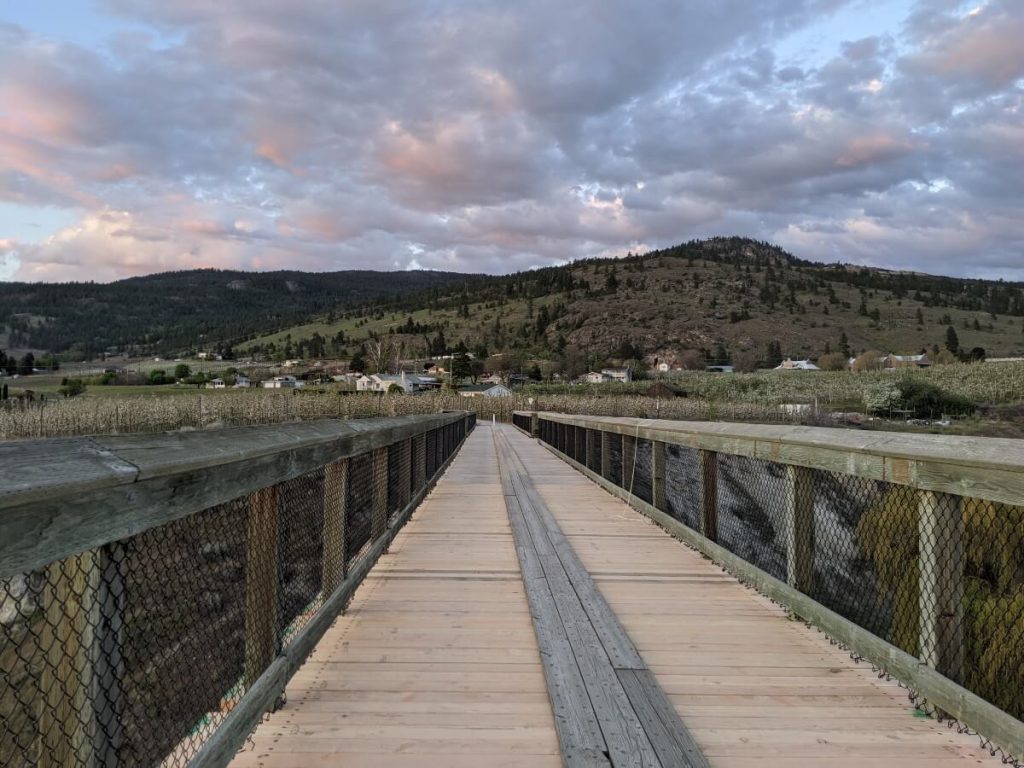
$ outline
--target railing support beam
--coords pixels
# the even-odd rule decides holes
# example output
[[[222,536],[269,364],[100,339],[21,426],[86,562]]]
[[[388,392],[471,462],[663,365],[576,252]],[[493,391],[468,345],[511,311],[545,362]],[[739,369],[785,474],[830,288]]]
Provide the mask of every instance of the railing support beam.
[[[718,456],[717,452],[705,450],[699,450],[698,458],[700,530],[702,534],[712,542],[717,542],[718,538]]]
[[[813,592],[814,580],[814,559],[815,537],[814,510],[814,475],[812,470],[802,466],[786,465],[786,535],[787,559],[787,584],[807,594]]]
[[[955,682],[962,682],[964,654],[963,620],[964,572],[964,546],[962,500],[958,497],[927,491],[917,491],[919,530],[919,564],[920,658],[926,664]]]
[[[667,511],[666,482],[666,472],[665,468],[666,454],[666,444],[661,441],[651,441],[651,471],[652,493],[652,503],[655,508],[662,511]]]

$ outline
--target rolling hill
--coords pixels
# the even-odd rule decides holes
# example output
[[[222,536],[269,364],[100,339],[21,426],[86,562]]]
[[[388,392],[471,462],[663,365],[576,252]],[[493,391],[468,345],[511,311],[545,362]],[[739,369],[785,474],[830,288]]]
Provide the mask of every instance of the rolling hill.
[[[7,325],[10,338],[1,347],[24,347],[82,357],[113,348],[131,352],[168,354],[233,346],[235,352],[266,357],[352,357],[372,339],[386,339],[401,358],[428,357],[464,346],[478,355],[515,352],[516,356],[576,369],[625,360],[664,361],[672,365],[697,352],[713,362],[744,352],[768,362],[771,356],[816,357],[830,351],[876,349],[884,352],[913,353],[944,344],[948,326],[954,326],[962,348],[983,347],[989,355],[1024,355],[1024,284],[947,277],[801,260],[770,244],[741,238],[714,238],[620,259],[591,260],[499,277],[429,272],[252,273],[209,270],[165,273],[111,283],[28,284],[0,283],[0,326]]]
[[[328,313],[350,306],[448,286],[466,279],[465,275],[424,271],[396,272],[352,271],[317,273],[286,271],[255,273],[219,270],[195,270],[162,273],[104,284],[90,283],[0,283],[0,349],[25,349],[54,352],[80,358],[92,357],[110,348],[137,353],[176,353],[198,348],[218,348],[237,339],[294,325],[316,314]]]
[[[371,337],[391,339],[403,357],[425,357],[462,344],[479,355],[515,351],[532,360],[572,360],[574,368],[633,359],[677,363],[687,350],[699,351],[709,360],[723,360],[740,351],[767,357],[769,345],[784,355],[815,357],[842,349],[844,337],[851,353],[867,349],[909,354],[944,344],[948,326],[954,326],[962,348],[983,347],[989,355],[1024,355],[1024,284],[955,278],[803,261],[768,243],[739,238],[715,238],[617,260],[591,260],[506,276],[469,278],[427,295],[411,294],[394,301],[363,306],[330,317],[322,315],[288,329],[242,342],[238,349],[267,356],[350,356]]]

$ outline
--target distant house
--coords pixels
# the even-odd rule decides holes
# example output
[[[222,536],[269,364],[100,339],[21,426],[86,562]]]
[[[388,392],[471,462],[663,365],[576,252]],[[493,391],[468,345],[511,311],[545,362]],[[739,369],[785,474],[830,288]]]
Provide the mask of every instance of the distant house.
[[[672,369],[668,362],[659,362],[656,369],[660,372],[668,372]]]
[[[302,388],[305,383],[294,376],[288,375],[276,376],[268,380],[263,382],[263,387],[272,389],[289,388]]]
[[[608,377],[608,381],[613,381],[625,383],[629,383],[633,380],[632,369],[628,368],[605,368],[601,370],[601,374]]]
[[[611,380],[604,373],[591,371],[586,374],[581,378],[584,383],[596,384],[604,383]]]
[[[775,368],[775,370],[789,370],[812,371],[820,370],[820,368],[811,361],[806,359],[795,360],[788,358]]]
[[[924,368],[932,366],[927,354],[922,353],[917,355],[900,355],[890,354],[883,357],[880,361],[884,369],[908,368]]]
[[[470,385],[460,387],[458,391],[461,396],[466,397],[507,397],[512,395],[511,390],[502,384],[486,383]]]
[[[380,374],[364,375],[356,380],[356,391],[387,392],[394,386],[400,387],[404,393],[412,394],[439,389],[442,383],[436,378],[403,372],[397,375],[387,374]]]
[[[248,388],[252,386],[252,382],[246,374],[236,373],[234,388]]]
[[[206,388],[217,389],[222,389],[226,388],[226,384],[224,380],[220,378],[216,378],[211,380],[206,383]]]
[[[709,365],[704,369],[708,372],[723,373],[734,373],[734,366],[730,365]]]

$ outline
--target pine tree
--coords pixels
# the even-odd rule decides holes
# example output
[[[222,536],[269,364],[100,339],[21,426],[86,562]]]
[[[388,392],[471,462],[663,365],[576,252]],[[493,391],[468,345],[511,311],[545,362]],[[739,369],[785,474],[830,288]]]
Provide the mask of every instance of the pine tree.
[[[945,344],[946,349],[955,354],[959,354],[960,345],[957,333],[954,327],[951,325],[947,327]]]

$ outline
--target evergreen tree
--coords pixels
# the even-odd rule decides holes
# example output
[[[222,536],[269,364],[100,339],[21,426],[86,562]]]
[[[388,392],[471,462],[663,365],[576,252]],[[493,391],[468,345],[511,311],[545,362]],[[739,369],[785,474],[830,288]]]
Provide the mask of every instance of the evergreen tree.
[[[951,324],[947,329],[946,333],[945,346],[947,350],[954,354],[958,354],[960,347],[959,339],[956,330]]]

